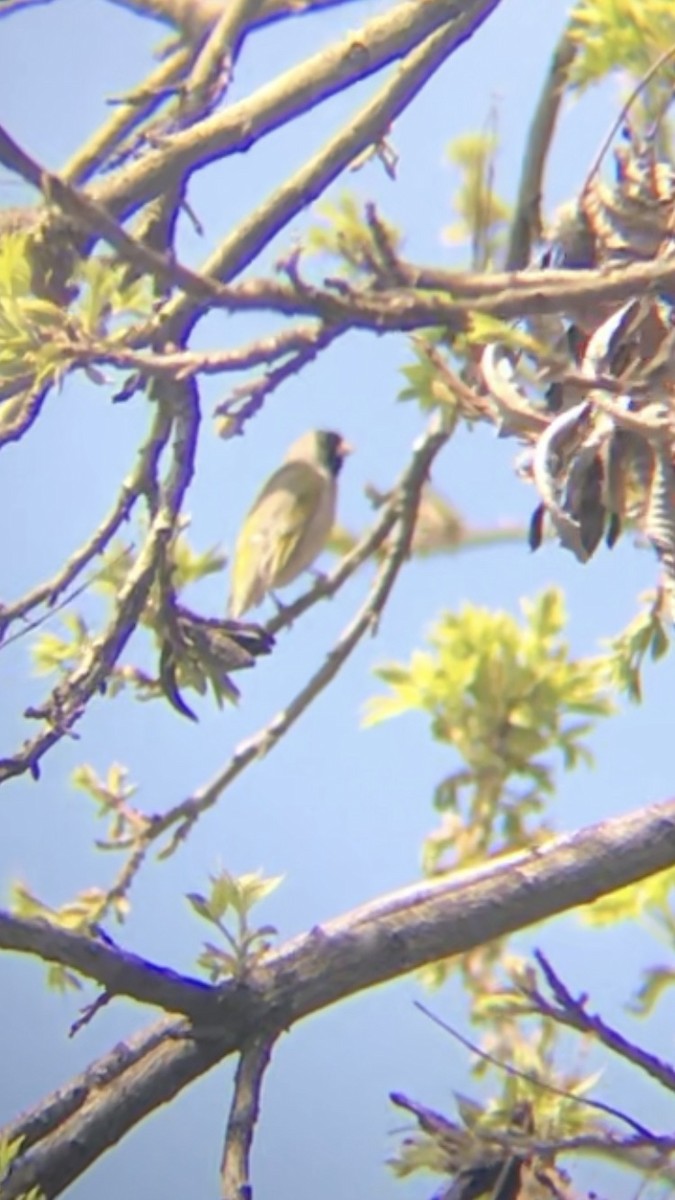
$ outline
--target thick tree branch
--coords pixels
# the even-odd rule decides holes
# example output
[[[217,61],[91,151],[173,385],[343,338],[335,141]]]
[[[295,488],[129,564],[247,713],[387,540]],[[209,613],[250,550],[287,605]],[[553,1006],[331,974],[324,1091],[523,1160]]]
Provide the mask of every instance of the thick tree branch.
[[[181,115],[183,119],[188,112],[191,119],[210,106],[224,94],[231,77],[232,69],[246,32],[260,7],[261,0],[231,0],[218,17],[199,51],[189,76],[185,82]]]
[[[167,138],[162,148],[150,152],[137,162],[129,164],[92,187],[91,197],[118,216],[124,216],[156,195],[178,175],[183,175],[228,155],[246,150],[256,141],[332,96],[360,81],[407,54],[454,15],[464,28],[464,37],[469,38],[493,12],[501,0],[459,0],[451,7],[446,0],[405,0],[393,10],[372,19],[337,43],[309,58],[261,88],[252,96],[204,120],[190,129]]]
[[[405,332],[441,325],[460,330],[472,312],[483,312],[509,320],[539,313],[574,314],[576,306],[592,303],[623,303],[634,297],[669,292],[675,287],[675,258],[663,256],[653,260],[610,269],[549,270],[486,274],[454,272],[403,264],[409,286],[370,293],[351,288],[341,280],[329,280],[323,289],[305,285],[299,288],[267,279],[252,279],[237,285],[214,285],[215,306],[230,311],[272,310],[290,316],[313,316],[354,328]]]
[[[196,41],[206,35],[221,14],[223,0],[109,0],[113,4],[162,21],[176,28],[192,41]],[[249,27],[253,29],[289,17],[296,17],[355,2],[355,0],[263,0],[259,12]],[[49,0],[17,0],[18,3],[45,2]]]
[[[360,153],[383,138],[391,124],[404,110],[435,72],[467,37],[472,21],[468,16],[453,19],[449,26],[443,26],[408,55],[379,92],[311,159],[273,192],[222,241],[214,254],[203,264],[202,273],[216,279],[229,280],[250,264],[285,225],[324,191]],[[176,309],[182,304],[178,299]]]
[[[214,1013],[207,1027],[165,1022],[136,1039],[130,1063],[120,1059],[117,1074],[110,1074],[110,1056],[103,1060],[109,1073],[102,1084],[95,1065],[90,1070],[96,1086],[83,1085],[80,1108],[40,1143],[27,1150],[3,1186],[3,1200],[14,1200],[29,1187],[39,1185],[51,1200],[147,1114],[227,1055],[241,1049],[252,1036],[284,1029],[304,1017],[356,993],[443,958],[463,953],[670,867],[675,863],[675,799],[552,840],[534,851],[515,854],[473,870],[417,885],[384,897],[309,931],[267,956],[243,983],[236,981],[214,990]],[[3,1132],[14,1138],[29,1128],[41,1128],[36,1115],[29,1114]],[[143,1053],[143,1036],[149,1039],[147,1052]]]
[[[203,981],[180,975],[168,968],[158,966],[95,937],[69,931],[41,920],[24,918],[0,911],[0,946],[4,950],[33,955],[47,962],[60,964],[101,985],[107,994],[131,996],[137,1001],[157,1005],[169,1012],[189,1013],[197,1017],[213,1010],[214,989]]]

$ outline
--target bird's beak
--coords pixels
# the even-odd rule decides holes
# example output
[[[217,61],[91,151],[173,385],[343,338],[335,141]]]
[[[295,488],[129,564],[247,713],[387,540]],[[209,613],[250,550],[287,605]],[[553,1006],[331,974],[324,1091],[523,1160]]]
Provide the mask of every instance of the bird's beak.
[[[340,454],[343,458],[348,456],[354,453],[354,447],[344,439],[341,439],[339,448]]]

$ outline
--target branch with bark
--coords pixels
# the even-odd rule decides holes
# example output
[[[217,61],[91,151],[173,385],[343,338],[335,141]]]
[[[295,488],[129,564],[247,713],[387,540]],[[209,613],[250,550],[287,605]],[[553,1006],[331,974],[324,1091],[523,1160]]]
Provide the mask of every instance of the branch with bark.
[[[225,1057],[244,1048],[251,1037],[283,1031],[310,1014],[375,985],[531,925],[672,866],[675,862],[675,802],[667,801],[553,840],[549,845],[440,880],[406,888],[319,926],[272,952],[243,979],[205,990],[187,979],[180,1008],[181,978],[155,967],[145,972],[135,955],[130,962],[115,948],[63,933],[51,942],[52,931],[8,917],[0,925],[0,939],[12,938],[12,947],[56,961],[66,961],[107,987],[145,1001],[154,987],[157,1004],[169,987],[174,1012],[199,1007],[198,1020],[168,1020],[134,1038],[131,1051],[114,1052],[90,1068],[90,1084],[80,1081],[78,1108],[71,1097],[64,1121],[57,1097],[49,1097],[40,1107],[2,1131],[8,1138],[25,1137],[25,1149],[3,1187],[3,1200],[16,1200],[28,1187],[40,1186],[48,1200],[62,1193],[91,1163],[150,1112]],[[58,1124],[49,1126],[47,1113],[58,1113]]]

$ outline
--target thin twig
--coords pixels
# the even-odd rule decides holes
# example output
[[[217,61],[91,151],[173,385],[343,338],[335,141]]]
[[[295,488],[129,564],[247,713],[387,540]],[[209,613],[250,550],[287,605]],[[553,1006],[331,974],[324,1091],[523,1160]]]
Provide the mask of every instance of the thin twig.
[[[7,399],[3,397],[4,404],[15,409],[15,416],[11,418],[7,417],[5,408],[0,434],[0,448],[12,442],[19,441],[33,425],[39,416],[49,393],[49,387],[43,385],[37,388],[32,388],[32,376],[24,377],[15,381]]]
[[[591,1036],[618,1055],[643,1071],[669,1091],[675,1091],[675,1069],[667,1063],[630,1042],[601,1018],[587,1013],[585,1007],[585,997],[575,1000],[546,957],[539,951],[535,951],[535,957],[555,998],[555,1005],[547,1000],[538,989],[521,986],[521,990],[536,1007],[537,1011],[564,1025]]]
[[[536,1155],[550,1159],[562,1153],[601,1152],[612,1158],[624,1158],[630,1161],[630,1155],[637,1151],[648,1150],[653,1154],[668,1155],[675,1152],[675,1135],[657,1136],[637,1134],[621,1137],[604,1124],[595,1131],[559,1138],[541,1138],[532,1133],[512,1129],[503,1133],[492,1125],[485,1132],[485,1140],[521,1155]],[[412,1113],[425,1131],[432,1134],[447,1135],[446,1145],[462,1134],[462,1128],[442,1114],[426,1107],[400,1093],[389,1093],[392,1103]],[[467,1048],[480,1054],[478,1048],[467,1042]],[[533,1079],[532,1083],[538,1085],[540,1081]],[[455,1031],[451,1030],[453,1036],[457,1036]]]
[[[412,341],[435,368],[449,391],[460,402],[463,416],[469,420],[478,418],[487,419],[493,419],[492,405],[489,399],[481,395],[468,385],[455,371],[437,346],[423,337],[413,335]]]
[[[220,1171],[222,1200],[252,1200],[252,1190],[250,1182],[250,1155],[255,1127],[259,1115],[261,1091],[265,1072],[269,1064],[276,1036],[262,1034],[251,1039],[242,1050],[235,1075],[233,1096],[228,1120]]]
[[[603,141],[587,174],[580,192],[580,203],[582,203],[590,187],[615,136],[625,119],[630,109],[654,77],[669,60],[675,56],[675,42],[661,54],[643,75],[629,94],[619,111]]]
[[[102,569],[92,574],[80,585],[68,593],[61,601],[50,606],[49,610],[33,620],[28,622],[13,634],[8,637],[0,638],[0,653],[9,646],[39,628],[54,615],[69,605],[91,587],[108,569],[108,563]],[[110,565],[114,566],[132,552],[133,547],[129,544],[116,556],[112,559]],[[0,634],[10,621],[5,617],[5,610],[0,609]]]
[[[542,1090],[612,1116],[626,1124],[642,1137],[654,1140],[657,1136],[632,1118],[613,1107],[599,1101],[576,1095],[564,1089],[551,1084],[537,1076],[521,1070],[480,1048],[440,1018],[419,1001],[414,1001],[415,1006],[427,1017],[471,1052],[511,1077],[521,1079]]]
[[[124,647],[134,631],[144,607],[166,546],[172,538],[184,495],[192,476],[199,420],[199,406],[193,384],[164,384],[173,390],[171,416],[165,412],[164,419],[174,435],[171,466],[144,543],[117,596],[113,613],[107,627],[91,644],[78,663],[52,692],[41,709],[29,709],[27,714],[41,720],[44,728],[10,757],[0,760],[0,783],[14,776],[29,772],[37,779],[39,772],[39,763],[44,754],[68,734],[81,717],[93,695],[105,687],[110,673]],[[158,403],[162,410],[169,405]]]
[[[134,370],[145,376],[167,376],[181,381],[201,374],[208,375],[245,370],[303,350],[320,340],[321,328],[316,325],[305,324],[265,337],[260,337],[249,343],[227,350],[175,350],[143,351],[124,346],[114,346],[105,341],[81,338],[74,332],[69,341],[69,350],[74,366],[108,365],[123,370]]]
[[[0,607],[0,629],[4,630],[15,620],[23,616],[42,603],[53,606],[60,595],[96,555],[102,553],[123,522],[129,519],[134,506],[144,487],[151,484],[156,476],[159,457],[169,437],[170,426],[162,409],[159,405],[153,417],[152,425],[148,437],[137,453],[137,463],[123,484],[110,512],[90,537],[66,562],[54,576],[11,604]]]
[[[303,344],[283,363],[273,369],[266,371],[262,376],[238,387],[233,391],[226,401],[220,403],[215,410],[216,414],[224,414],[233,422],[237,433],[241,432],[246,421],[256,415],[269,395],[290,378],[316,359],[319,354],[335,342],[345,331],[344,327],[321,325],[312,336],[305,338]]]
[[[61,170],[60,177],[69,184],[81,186],[102,166],[108,156],[139,124],[153,113],[172,93],[190,61],[192,52],[182,48],[177,50],[151,73],[144,82],[116,106],[112,115],[72,157]]]

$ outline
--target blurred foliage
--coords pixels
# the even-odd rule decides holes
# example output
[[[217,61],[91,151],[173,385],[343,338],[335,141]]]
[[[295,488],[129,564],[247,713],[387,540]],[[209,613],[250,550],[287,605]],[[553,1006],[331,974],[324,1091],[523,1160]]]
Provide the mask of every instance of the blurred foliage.
[[[670,647],[670,620],[668,610],[668,599],[664,590],[653,593],[647,593],[643,599],[645,603],[644,607],[621,633],[607,640],[608,654],[607,659],[611,684],[632,702],[642,702],[642,671],[647,656],[654,662],[665,656]]]
[[[155,301],[151,280],[146,275],[131,280],[126,264],[112,262],[109,258],[91,257],[82,262],[77,273],[78,295],[73,315],[83,333],[92,337],[106,337],[110,345],[125,344],[125,336],[131,321],[151,315]]]
[[[467,530],[460,513],[444,496],[429,484],[425,484],[421,491],[415,524],[410,545],[410,554],[414,557],[428,558],[434,555],[456,550],[467,540]],[[393,493],[381,493],[370,484],[366,490],[369,499],[377,507],[391,499]],[[391,534],[380,551],[380,557],[385,557],[391,548],[391,543],[396,534]]]
[[[99,935],[98,923],[107,915],[112,914],[120,921],[124,921],[130,907],[126,898],[99,888],[85,889],[59,908],[54,908],[41,900],[24,884],[16,882],[12,885],[10,897],[10,910],[19,917],[37,920],[71,933],[94,937]],[[82,988],[78,974],[57,963],[47,964],[46,975],[48,987],[59,992]]]
[[[338,259],[341,267],[347,275],[358,276],[388,269],[372,227],[364,217],[362,203],[354,193],[343,191],[335,203],[324,201],[314,207],[322,222],[310,227],[303,241],[303,247],[311,254],[319,254]],[[400,248],[401,237],[393,225],[379,218],[379,226],[389,247],[395,252]]]
[[[18,232],[4,234],[0,239],[0,384],[10,383],[33,369],[38,384],[53,376],[57,368],[65,365],[63,349],[55,350],[54,335],[64,330],[65,316],[61,307],[49,301],[36,298],[31,291],[32,274],[28,251],[29,239],[28,234]]]
[[[50,630],[41,632],[32,644],[31,651],[36,672],[40,675],[55,673],[65,675],[74,668],[91,649],[92,641],[87,625],[83,617],[77,613],[65,613],[60,616],[60,623],[63,627],[62,635]]]
[[[562,635],[566,620],[562,593],[552,587],[533,601],[523,601],[524,623],[519,624],[512,616],[467,605],[457,614],[445,613],[429,632],[430,652],[414,651],[409,664],[386,664],[375,672],[390,688],[387,694],[369,700],[364,721],[366,727],[414,711],[428,717],[433,738],[452,749],[461,762],[435,788],[434,805],[442,815],[440,827],[425,840],[422,869],[427,876],[465,867],[536,844],[551,831],[545,803],[555,790],[554,754],[559,755],[566,770],[592,759],[585,741],[596,720],[613,712],[604,657],[574,659]],[[500,956],[498,946],[486,946],[461,961],[465,975],[479,979]],[[448,963],[431,967],[426,977],[439,984],[446,977]]]
[[[533,336],[528,330],[488,314],[474,313],[471,317],[467,329],[455,337],[453,348],[457,353],[465,353],[472,347],[478,346],[482,349],[487,345],[496,343],[513,351],[534,354],[538,359],[545,358],[550,352],[549,348]]]
[[[638,78],[644,76],[656,59],[675,45],[675,11],[671,0],[580,0],[573,8],[570,19],[570,35],[579,48],[570,70],[570,86],[582,89],[596,83],[614,71],[626,71]],[[664,80],[675,72],[675,64],[664,65]]]
[[[69,307],[32,294],[33,270],[31,251],[31,235],[24,232],[9,232],[0,237],[0,386],[27,378],[26,392],[13,398],[11,404],[2,406],[2,424],[6,425],[17,418],[30,393],[49,384],[59,384],[67,372],[77,361],[78,344],[96,339],[106,339],[109,345],[123,344],[131,320],[151,313],[153,298],[147,278],[126,284],[124,267],[107,259],[94,257],[79,263],[75,278],[74,301]],[[98,373],[89,373],[92,382],[101,382]]]
[[[446,406],[452,414],[457,411],[457,398],[434,361],[436,355],[444,356],[447,352],[449,344],[447,332],[443,330],[425,331],[424,336],[409,339],[409,347],[413,357],[413,362],[400,368],[400,372],[406,381],[405,386],[398,392],[398,399],[404,401],[413,400],[418,403],[423,411],[430,411],[440,406]]]
[[[480,829],[465,830],[465,840],[455,844],[456,864],[468,865],[489,848],[497,821],[504,837],[503,850],[527,845],[525,813],[542,809],[542,797],[554,791],[553,767],[540,756],[557,749],[567,769],[591,758],[583,740],[593,725],[588,719],[577,721],[572,717],[596,718],[611,713],[604,659],[574,659],[561,636],[566,620],[562,593],[553,587],[531,602],[523,601],[524,626],[509,615],[465,605],[458,615],[448,613],[439,619],[430,633],[431,652],[414,652],[409,665],[390,664],[377,668],[376,675],[390,686],[388,695],[370,699],[365,719],[366,726],[415,710],[425,712],[431,719],[432,737],[453,747],[465,764],[446,778],[436,791],[435,802],[440,811],[459,811],[464,800],[481,811]],[[525,782],[519,795],[506,795],[507,782],[513,778]],[[498,813],[499,804],[508,799],[507,812]]]
[[[491,1196],[509,1157],[520,1154],[521,1162],[529,1159],[522,1141],[529,1136],[549,1141],[599,1132],[600,1126],[597,1117],[590,1108],[579,1101],[595,1082],[597,1077],[556,1071],[553,1061],[552,1045],[557,1037],[551,1021],[544,1021],[549,1028],[545,1038],[534,1037],[527,1041],[521,1036],[514,1046],[514,1056],[507,1060],[509,1068],[529,1073],[527,1079],[512,1074],[502,1075],[503,1083],[501,1094],[484,1105],[455,1093],[455,1101],[461,1125],[398,1094],[391,1095],[394,1103],[412,1112],[417,1119],[419,1130],[405,1134],[398,1152],[388,1163],[400,1178],[421,1171],[453,1176],[458,1196]],[[544,1165],[543,1160],[536,1162],[529,1158],[535,1178]],[[542,1197],[558,1193],[543,1188]],[[538,1192],[524,1191],[527,1196],[539,1196]]]
[[[671,868],[603,897],[578,911],[584,923],[594,928],[613,927],[623,921],[630,921],[638,924],[647,932],[665,945],[669,960],[668,964],[657,964],[643,969],[640,984],[634,992],[629,1005],[632,1011],[640,1015],[649,1015],[669,987],[675,984],[675,969],[669,963],[675,953],[675,912],[673,908],[673,893],[675,889],[675,869]]]
[[[25,1135],[14,1139],[10,1139],[6,1137],[0,1137],[0,1187],[10,1170],[13,1162],[20,1157],[22,1146],[25,1140]],[[17,1200],[44,1200],[44,1192],[36,1186],[18,1195]]]
[[[213,983],[227,977],[242,979],[266,954],[277,931],[273,925],[251,926],[249,920],[252,909],[271,894],[282,883],[283,876],[264,878],[260,872],[234,876],[225,870],[221,870],[211,878],[211,887],[208,894],[190,893],[187,898],[195,912],[219,931],[227,948],[206,942],[198,961]],[[235,922],[233,931],[225,921],[226,916]]]
[[[422,488],[417,516],[410,546],[410,557],[428,558],[440,555],[457,554],[470,549],[487,548],[494,545],[509,543],[525,544],[526,528],[519,524],[501,523],[486,527],[469,527],[456,507],[429,483]],[[331,532],[327,548],[330,553],[341,556],[351,551],[359,539],[358,535],[338,524]],[[368,498],[376,508],[391,498],[392,492],[381,492],[373,485],[368,484],[364,490]],[[390,551],[395,534],[391,534],[377,552],[376,557],[380,560],[384,559]]]
[[[460,181],[453,197],[453,208],[459,220],[445,230],[445,238],[453,244],[469,242],[471,250],[470,266],[472,270],[481,271],[494,268],[504,240],[511,211],[510,206],[495,194],[495,177],[498,142],[496,130],[466,133],[453,140],[447,151],[450,162],[458,169]]]
[[[115,762],[109,768],[106,777],[102,778],[90,764],[79,764],[72,772],[70,781],[73,787],[85,793],[94,803],[98,818],[109,818],[109,827],[105,838],[95,840],[99,849],[128,850],[138,846],[152,821],[129,802],[137,791],[137,786],[130,782],[127,768]],[[115,913],[122,920],[126,912],[123,908]]]
[[[96,839],[95,845],[102,850],[121,850],[130,852],[132,865],[136,854],[145,854],[144,836],[153,821],[129,803],[138,789],[129,780],[127,768],[114,762],[104,778],[89,764],[78,765],[71,774],[71,785],[93,799],[99,817],[108,817],[110,822],[106,839]],[[130,904],[126,894],[127,887],[122,878],[107,889],[95,887],[84,890],[58,908],[54,908],[38,897],[25,883],[15,882],[11,887],[10,908],[18,916],[42,921],[56,928],[91,937],[105,936],[100,929],[100,923],[110,917],[123,924],[129,913]],[[55,962],[47,965],[47,983],[50,988],[61,992],[81,988],[81,981],[76,973]]]

